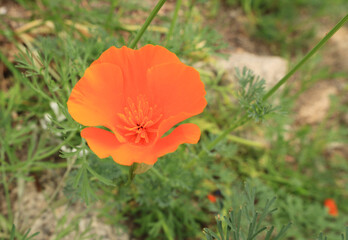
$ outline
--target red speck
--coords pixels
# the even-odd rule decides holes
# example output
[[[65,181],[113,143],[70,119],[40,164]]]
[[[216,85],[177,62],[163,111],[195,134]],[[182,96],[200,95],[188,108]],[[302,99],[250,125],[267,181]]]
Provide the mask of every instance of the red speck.
[[[334,200],[332,199],[326,199],[324,203],[324,205],[328,210],[330,215],[333,216],[338,216],[338,211],[337,206]]]
[[[215,196],[211,194],[210,194],[206,197],[208,198],[210,202],[215,203],[217,200]]]

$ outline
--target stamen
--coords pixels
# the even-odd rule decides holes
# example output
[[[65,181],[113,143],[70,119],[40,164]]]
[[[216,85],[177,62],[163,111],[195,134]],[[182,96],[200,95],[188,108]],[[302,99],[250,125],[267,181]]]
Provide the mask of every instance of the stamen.
[[[138,134],[135,140],[135,143],[139,143],[141,138],[140,134]]]
[[[153,134],[159,130],[155,126],[161,119],[163,116],[163,114],[158,114],[157,105],[151,106],[144,95],[139,95],[136,100],[137,100],[136,104],[131,98],[127,98],[127,104],[124,108],[124,114],[118,114],[118,117],[122,120],[123,124],[116,127],[119,128],[125,137],[127,137],[129,141],[134,141],[135,144],[148,144],[154,136]]]
[[[132,127],[123,126],[125,127],[123,128],[129,131],[133,131],[138,130],[139,127],[138,126]]]
[[[119,112],[118,117],[124,121],[124,123],[129,124],[129,122],[125,115],[124,114],[120,114]]]
[[[137,132],[128,132],[130,133],[126,133],[125,136],[132,136],[137,134]]]

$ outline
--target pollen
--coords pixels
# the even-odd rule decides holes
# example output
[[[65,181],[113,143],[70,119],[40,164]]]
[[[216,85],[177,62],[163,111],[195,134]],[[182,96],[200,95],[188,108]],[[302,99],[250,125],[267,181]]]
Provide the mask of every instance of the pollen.
[[[158,113],[157,105],[151,106],[144,95],[139,95],[135,102],[130,98],[127,99],[126,107],[125,105],[124,109],[124,113],[119,113],[118,116],[122,121],[122,125],[117,125],[118,129],[122,132],[124,137],[130,141],[136,144],[146,144],[150,143],[155,136],[158,130],[157,126],[163,115]]]

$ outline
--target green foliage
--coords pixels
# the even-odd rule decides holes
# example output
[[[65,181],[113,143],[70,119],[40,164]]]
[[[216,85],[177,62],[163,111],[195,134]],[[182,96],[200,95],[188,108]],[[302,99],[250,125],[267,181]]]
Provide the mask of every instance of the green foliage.
[[[348,227],[346,227],[345,234],[342,233],[341,236],[341,240],[347,240],[348,238]],[[328,239],[327,236],[326,236],[322,233],[320,233],[318,238],[316,239],[319,240],[326,240]]]
[[[237,95],[241,108],[245,111],[247,116],[253,119],[257,122],[263,121],[267,115],[279,109],[274,107],[270,104],[264,101],[263,99],[265,92],[265,80],[259,77],[254,75],[252,71],[244,67],[241,73],[239,69],[236,69],[236,76],[240,84],[240,88]]]
[[[347,13],[342,9],[347,9],[348,5],[348,1],[342,0],[280,0],[276,1],[270,0],[220,0],[232,8],[239,7],[243,9],[244,13],[248,19],[246,26],[250,34],[270,46],[271,50],[287,55],[292,54],[296,54],[299,49],[307,49],[315,38],[318,27],[316,24],[320,18],[326,15],[330,12],[337,20]]]
[[[90,210],[97,211],[101,219],[114,227],[122,226],[131,230],[131,237],[145,239],[196,239],[205,237],[200,230],[204,226],[206,239],[281,239],[309,239],[318,236],[318,231],[324,231],[319,236],[319,240],[339,235],[342,228],[348,222],[346,201],[347,195],[348,170],[344,153],[328,151],[336,144],[347,143],[347,130],[341,117],[348,113],[343,94],[332,97],[332,106],[324,120],[318,125],[297,125],[292,111],[300,94],[319,81],[338,77],[314,61],[303,71],[299,72],[301,79],[298,88],[287,86],[277,100],[282,109],[289,109],[289,115],[273,114],[279,109],[262,100],[264,95],[264,81],[245,68],[236,74],[241,87],[235,89],[222,83],[222,71],[207,69],[198,69],[206,85],[208,105],[207,110],[195,119],[202,129],[201,142],[195,146],[182,146],[176,152],[163,157],[148,172],[136,176],[130,185],[125,185],[128,177],[128,167],[117,165],[111,158],[99,159],[91,152],[80,136],[81,126],[74,121],[67,111],[66,103],[72,88],[88,66],[108,47],[126,45],[140,26],[130,26],[122,23],[123,19],[134,15],[134,10],[149,12],[149,5],[135,1],[111,1],[105,5],[97,1],[86,1],[92,5],[100,3],[97,7],[83,7],[85,1],[60,0],[56,1],[41,0],[43,8],[34,1],[16,0],[32,12],[36,18],[53,21],[55,28],[43,37],[35,36],[34,40],[24,45],[16,41],[19,37],[9,28],[1,32],[12,33],[3,35],[17,45],[20,51],[15,66],[0,52],[1,59],[10,73],[11,87],[6,91],[0,91],[0,180],[1,188],[0,197],[4,196],[7,214],[0,213],[0,234],[8,238],[33,239],[37,234],[19,233],[12,226],[14,215],[10,191],[23,182],[33,181],[32,173],[46,174],[46,170],[63,169],[65,173],[61,180],[65,195],[71,204],[79,200],[87,204],[86,211],[75,217],[69,225],[67,217],[59,219],[56,231],[58,240],[75,231],[77,239],[96,239],[87,232],[77,233],[79,219]],[[221,36],[207,24],[201,16],[200,8],[208,1],[183,1],[176,23],[172,24],[171,17],[161,16],[155,25],[162,28],[149,29],[139,42],[139,46],[149,43],[165,45],[187,63],[207,61],[224,46]],[[284,44],[283,50],[292,46],[288,36],[300,36],[294,40],[296,48],[307,44],[305,31],[297,27],[299,19],[294,19],[297,7],[323,6],[321,2],[309,1],[236,1],[228,1],[235,6],[241,6],[248,16],[251,27],[250,32],[267,39],[271,45]],[[243,114],[256,121],[236,131],[234,136],[228,135],[212,147],[208,147]],[[336,199],[340,214],[336,219],[328,215],[322,203],[328,196]],[[238,183],[248,179],[257,183],[257,191],[248,189],[244,195],[240,193]],[[209,202],[206,195],[221,191],[217,203]],[[218,14],[218,7],[224,6],[217,0],[212,3],[211,14]],[[79,24],[85,26],[89,34],[85,35],[79,29]],[[172,37],[166,37],[170,25],[174,25]],[[219,216],[215,227],[212,216],[218,212]],[[277,212],[273,207],[275,193],[277,197]],[[288,227],[287,222],[292,222],[292,228],[284,234]],[[232,104],[235,91],[238,104]],[[74,25],[65,20],[70,19]]]
[[[232,188],[233,195],[231,200],[225,199],[225,204],[232,204],[223,208],[220,212],[225,212],[225,214],[221,213],[216,217],[216,226],[214,226],[215,231],[208,229],[204,229],[205,239],[210,240],[214,239],[219,240],[252,239],[296,239],[303,238],[304,231],[307,237],[313,237],[317,235],[316,231],[324,226],[332,228],[335,228],[335,234],[329,234],[329,239],[335,239],[335,236],[339,235],[346,220],[338,222],[330,222],[326,220],[327,214],[319,204],[305,204],[301,198],[289,195],[282,191],[278,191],[277,204],[277,208],[273,208],[276,198],[274,197],[270,199],[269,196],[274,194],[273,191],[257,180],[253,179],[244,187],[244,192],[239,192],[239,185],[233,185]],[[279,231],[275,231],[275,225],[279,227],[280,223],[283,225]],[[320,233],[319,239],[325,239],[323,233]],[[341,234],[341,238],[344,239],[344,234]],[[228,206],[234,206],[228,210]],[[257,186],[252,188],[249,186]],[[292,216],[285,216],[288,214]]]
[[[116,225],[121,220],[131,221],[136,228],[133,233],[135,237],[144,237],[147,239],[170,239],[191,237],[196,235],[199,228],[199,223],[205,218],[205,214],[200,207],[200,203],[195,201],[197,205],[195,208],[191,203],[197,197],[202,198],[201,193],[197,195],[196,190],[202,187],[201,185],[206,176],[202,174],[203,167],[193,174],[188,167],[190,162],[187,157],[187,153],[182,149],[174,154],[164,157],[157,163],[155,167],[143,174],[136,176],[130,188],[122,185],[122,181],[126,180],[127,174],[126,169],[115,164],[112,159],[98,160],[94,157],[91,157],[90,165],[96,173],[104,178],[114,182],[120,187],[116,188],[106,185],[97,178],[90,183],[91,191],[98,193],[98,189],[104,189],[103,195],[98,194],[98,198],[102,201],[107,203],[102,211],[103,216]],[[80,187],[73,188],[74,181],[77,173],[73,173],[70,179],[67,183],[67,189],[72,191],[65,193],[69,196],[84,197],[80,192],[83,187],[82,182]],[[110,215],[110,208],[117,212],[119,216]],[[112,194],[116,190],[118,194]]]
[[[34,238],[35,236],[39,235],[39,232],[33,234],[29,236],[30,230],[29,228],[28,231],[22,236],[16,239],[25,240],[30,240]],[[16,234],[15,225],[12,225],[11,233],[10,238],[10,240],[15,240]]]
[[[204,229],[204,233],[207,240],[211,240],[215,239],[220,240],[228,240],[232,239],[234,240],[245,239],[250,240],[255,239],[260,235],[262,236],[263,232],[267,230],[267,227],[262,226],[263,222],[267,217],[271,216],[273,212],[278,209],[271,207],[276,199],[275,197],[270,200],[267,200],[264,207],[259,214],[259,212],[255,210],[256,191],[255,188],[251,188],[247,186],[245,188],[245,193],[246,203],[237,210],[231,209],[225,217],[221,218],[219,214],[216,218],[218,233],[216,233],[209,229],[208,228]],[[285,237],[285,234],[291,225],[292,224],[287,225],[282,227],[280,231],[274,237],[272,234],[274,230],[273,226],[269,229],[263,239],[268,240],[273,236],[272,239],[281,239]]]

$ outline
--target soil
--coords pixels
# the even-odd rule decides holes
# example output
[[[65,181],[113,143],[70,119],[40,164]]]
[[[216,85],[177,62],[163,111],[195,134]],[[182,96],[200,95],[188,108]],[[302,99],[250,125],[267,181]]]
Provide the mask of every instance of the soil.
[[[79,202],[72,204],[67,201],[61,190],[53,204],[49,204],[49,199],[55,191],[58,183],[62,180],[62,171],[47,171],[40,181],[45,180],[43,186],[43,190],[39,192],[34,182],[29,182],[25,183],[25,187],[13,207],[15,214],[15,223],[18,229],[25,230],[31,228],[31,233],[41,232],[35,239],[40,240],[53,239],[61,234],[63,229],[69,229],[72,231],[67,233],[64,237],[59,239],[65,240],[76,239],[85,232],[85,236],[90,236],[89,239],[127,240],[129,239],[127,234],[113,226],[106,224],[98,216],[98,211],[94,211],[100,207],[96,203],[92,209],[87,207],[83,203]]]
[[[248,31],[248,19],[240,8],[232,8],[228,6],[223,2],[220,8],[219,13],[214,17],[207,18],[208,24],[216,30],[222,35],[224,41],[229,44],[227,51],[239,51],[250,52],[259,55],[270,55],[271,52],[268,46],[259,41],[252,38]],[[205,15],[209,15],[206,12]]]

